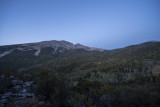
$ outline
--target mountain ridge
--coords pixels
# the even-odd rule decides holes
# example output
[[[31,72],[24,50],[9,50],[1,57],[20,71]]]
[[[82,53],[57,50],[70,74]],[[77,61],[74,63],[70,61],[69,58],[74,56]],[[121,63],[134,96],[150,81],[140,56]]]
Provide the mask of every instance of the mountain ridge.
[[[110,50],[107,50],[99,48],[85,46],[81,44],[77,43],[78,44],[74,44],[70,42],[63,40],[59,41],[55,40],[51,40],[49,41],[45,41],[29,43],[20,44],[8,45],[0,46],[0,58],[5,56],[11,53],[15,50],[24,51],[28,51],[35,50],[34,55],[37,56],[41,53],[42,48],[52,48],[53,52],[52,52],[53,54],[58,52],[62,52],[61,53],[67,50],[82,49],[86,51],[97,51],[101,52],[108,51],[112,53],[113,54],[122,53],[122,54],[126,52],[128,52],[141,48],[153,45],[153,44],[157,44],[160,43],[160,41],[156,41],[154,40],[146,42],[133,45],[127,46],[123,48],[114,49]],[[59,49],[59,48],[63,48],[64,49]],[[58,50],[60,51],[57,51]]]
[[[85,63],[98,62],[103,64],[104,63],[108,62],[107,64],[111,63],[110,60],[116,60],[120,58],[123,58],[119,60],[121,60],[125,59],[127,57],[131,58],[135,56],[138,56],[139,60],[141,57],[139,56],[142,56],[149,59],[152,58],[151,56],[157,57],[157,59],[159,58],[159,54],[158,53],[160,50],[160,42],[146,42],[141,44],[133,45],[124,48],[112,50],[96,51],[95,50],[95,49],[91,47],[87,47],[80,44],[73,44],[69,42],[65,41],[61,41],[60,43],[57,41],[42,41],[44,42],[33,43],[14,45],[4,46],[0,46],[0,71],[3,70],[7,69],[7,66],[12,69],[23,71],[30,71],[31,69],[35,69],[47,66],[48,67],[56,67],[65,63],[66,63],[67,66],[72,66],[76,63],[85,64]],[[57,43],[59,45],[54,45]],[[69,70],[72,71],[72,70],[73,69]],[[56,69],[58,68],[53,68]],[[61,70],[64,71],[66,70]]]
[[[66,41],[63,40],[59,41],[55,40],[51,40],[49,41],[44,41],[32,43],[18,44],[12,45],[8,45],[0,46],[0,52],[0,57],[2,57],[11,53],[12,51],[17,50],[24,51],[31,50],[35,50],[37,51],[33,54],[36,56],[38,56],[41,51],[41,48],[48,47],[54,48],[55,53],[56,52],[58,48],[65,48],[59,52],[63,52],[65,50],[81,49],[83,49],[87,51],[99,51],[103,52],[104,51],[103,49],[90,47],[79,44],[79,43],[74,45],[73,43]],[[1,48],[3,48],[4,47],[11,47],[10,49],[3,51]]]

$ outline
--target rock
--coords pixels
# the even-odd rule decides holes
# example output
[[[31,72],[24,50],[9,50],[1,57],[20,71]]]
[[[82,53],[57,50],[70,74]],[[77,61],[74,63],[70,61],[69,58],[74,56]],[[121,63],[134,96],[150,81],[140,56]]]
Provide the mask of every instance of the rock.
[[[29,81],[31,82],[25,82],[23,85],[23,87],[27,88],[25,87],[31,87],[29,86],[33,85],[34,81]]]
[[[21,80],[12,80],[11,83],[13,85],[22,85],[23,83],[23,81]]]
[[[44,103],[44,101],[40,101],[39,104],[39,105],[43,105]]]
[[[0,104],[5,104],[9,101],[6,99],[2,99],[1,101],[0,99]]]
[[[17,93],[19,94],[12,94],[12,97],[17,98],[23,99],[27,96],[25,94],[21,94]]]
[[[15,77],[13,76],[8,77],[12,79]]]
[[[19,85],[17,85],[12,88],[16,90],[16,91],[20,90],[21,86]]]
[[[2,99],[6,99],[11,100],[11,97],[12,93],[10,92],[6,92],[8,93],[3,94],[1,98]]]
[[[24,82],[21,80],[13,76],[7,77],[4,76],[6,75],[2,75],[1,74],[0,79],[3,78],[7,78],[7,79],[11,78],[11,81],[8,81],[11,83],[11,87],[3,91],[6,93],[0,95],[0,107],[7,107],[5,106],[13,107],[11,106],[16,107],[20,107],[25,106],[27,107],[31,105],[23,105],[25,104],[29,104],[35,97],[34,93],[32,93],[31,86],[33,85],[34,81],[30,81]],[[38,101],[37,103],[37,107],[38,107]],[[40,103],[43,104],[43,102]]]
[[[24,95],[28,98],[33,98],[35,95],[32,93],[27,93]]]
[[[32,77],[32,75],[24,74],[24,77]]]
[[[19,92],[22,93],[26,93],[28,91],[25,89],[23,89]]]

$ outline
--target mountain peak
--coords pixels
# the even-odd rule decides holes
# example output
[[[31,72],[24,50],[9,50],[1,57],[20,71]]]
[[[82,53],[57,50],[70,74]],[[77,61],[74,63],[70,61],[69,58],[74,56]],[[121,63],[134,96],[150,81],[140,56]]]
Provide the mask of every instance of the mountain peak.
[[[61,52],[63,52],[65,50],[83,49],[87,51],[103,51],[103,49],[93,48],[85,46],[80,44],[76,44],[74,45],[73,43],[63,40],[59,41],[55,40],[51,40],[49,41],[44,41],[33,43],[28,43],[15,45],[14,44],[14,48],[12,47],[13,45],[7,46],[0,46],[0,57],[2,57],[11,53],[12,51],[17,50],[24,51],[35,50],[37,51],[33,54],[36,56],[38,56],[40,53],[42,48],[44,48],[48,47],[52,48],[55,52],[52,53],[55,53],[59,51],[56,49],[63,48],[63,50],[58,50]]]

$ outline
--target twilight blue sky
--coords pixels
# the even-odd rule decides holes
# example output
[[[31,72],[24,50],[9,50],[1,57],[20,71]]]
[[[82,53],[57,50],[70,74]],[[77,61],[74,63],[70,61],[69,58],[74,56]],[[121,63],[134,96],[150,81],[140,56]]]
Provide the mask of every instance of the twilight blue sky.
[[[135,44],[152,40],[156,40],[160,41],[160,0],[0,0],[0,45],[5,45],[22,43],[35,42],[47,40],[64,40],[69,41],[73,43],[80,43],[84,45],[101,48],[108,49],[113,49],[123,47],[129,45]]]

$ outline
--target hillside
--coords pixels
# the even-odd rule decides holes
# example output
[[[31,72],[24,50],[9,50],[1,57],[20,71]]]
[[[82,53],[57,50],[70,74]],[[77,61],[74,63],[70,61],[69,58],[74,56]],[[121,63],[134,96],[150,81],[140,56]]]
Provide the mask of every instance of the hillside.
[[[40,66],[44,64],[42,63],[50,62],[51,60],[55,60],[58,56],[62,57],[59,55],[67,54],[73,51],[73,55],[75,50],[76,53],[76,51],[78,52],[79,50],[86,51],[87,53],[91,51],[103,52],[104,51],[103,49],[95,48],[84,46],[80,44],[75,44],[75,45],[69,42],[65,41],[57,41],[53,40],[51,41],[46,41],[35,43],[31,43],[14,45],[4,46],[0,46],[0,66],[1,66],[0,70],[4,70],[6,68],[4,67],[9,67],[12,69],[18,70],[21,69],[29,68],[33,65],[35,66],[40,65]]]
[[[111,50],[107,50],[96,48],[87,47],[80,44],[73,44],[69,42],[65,41],[46,41],[35,43],[20,44],[16,45],[0,46],[0,71],[1,79],[0,83],[5,85],[4,81],[8,81],[8,85],[3,87],[2,85],[0,88],[3,90],[1,94],[5,92],[10,87],[10,79],[4,80],[1,75],[8,77],[13,76],[27,82],[28,81],[35,81],[34,88],[29,90],[36,95],[36,103],[43,102],[42,106],[46,106],[47,103],[55,105],[56,107],[61,106],[72,106],[77,105],[77,107],[81,107],[83,106],[87,107],[94,106],[99,107],[114,106],[116,107],[120,105],[125,107],[130,106],[159,106],[160,92],[159,93],[160,87],[160,45],[160,41],[151,41],[118,49]],[[27,74],[30,77],[26,77]]]
[[[120,61],[122,56],[123,57],[122,61],[123,60],[127,58],[132,58],[136,57],[136,60],[140,58],[145,57],[152,60],[159,60],[159,55],[158,53],[159,51],[160,42],[148,42],[136,45],[129,46],[124,48],[111,50],[105,50],[96,48],[92,48],[78,44],[73,45],[72,43],[65,41],[45,41],[43,42],[14,45],[4,46],[0,46],[0,66],[1,66],[0,70],[8,69],[8,67],[15,70],[22,71],[39,68],[40,67],[44,67],[50,65],[54,65],[50,67],[53,67],[57,65],[54,63],[65,63],[65,61],[68,65],[71,61],[72,59],[73,64],[75,60],[77,63],[81,63],[82,65],[88,62],[95,63],[97,63],[97,61],[100,61],[101,65],[102,65],[108,62],[106,61],[114,60],[112,61],[119,59]],[[158,58],[148,58],[150,54],[152,57],[154,53],[155,55],[154,56]]]

